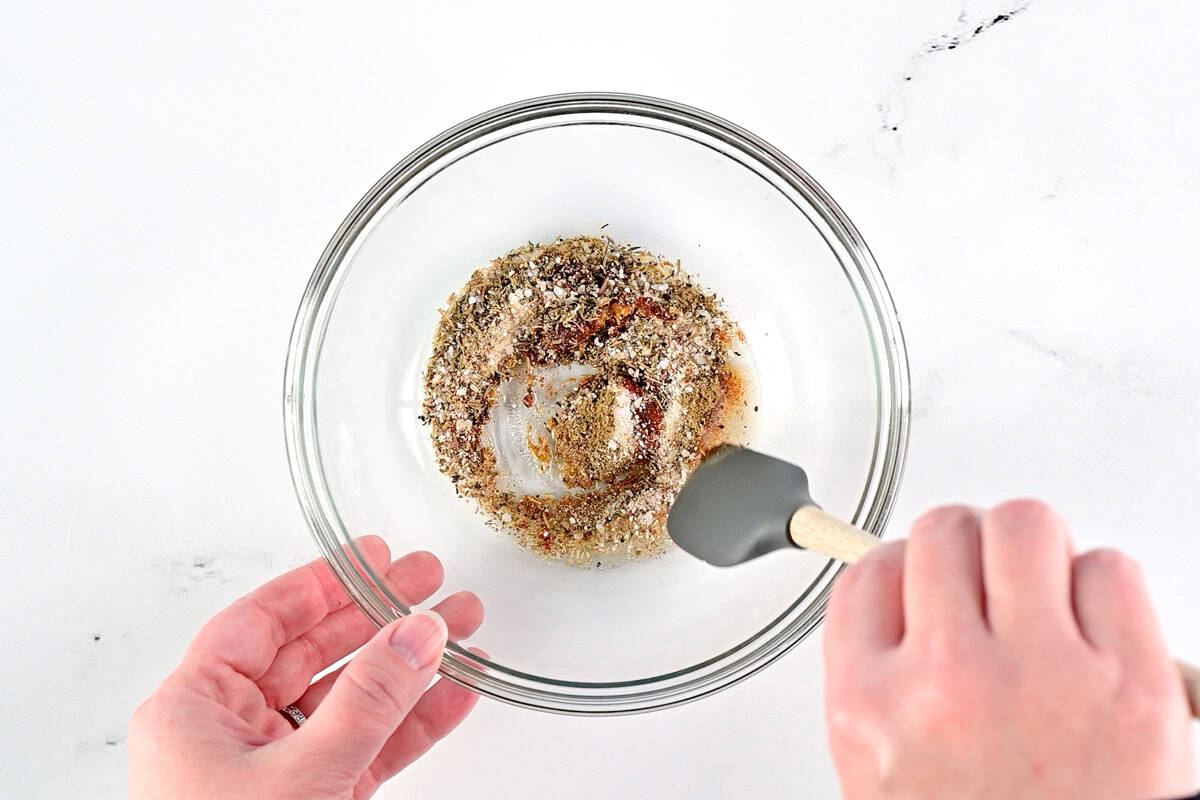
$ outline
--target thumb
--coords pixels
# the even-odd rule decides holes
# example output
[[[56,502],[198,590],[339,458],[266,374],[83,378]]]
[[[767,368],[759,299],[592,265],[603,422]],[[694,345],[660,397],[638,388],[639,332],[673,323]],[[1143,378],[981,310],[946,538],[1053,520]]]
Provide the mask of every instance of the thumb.
[[[346,666],[312,716],[291,738],[301,759],[317,758],[327,767],[355,778],[365,771],[428,687],[439,665],[447,637],[446,623],[434,612],[421,610],[383,627]]]

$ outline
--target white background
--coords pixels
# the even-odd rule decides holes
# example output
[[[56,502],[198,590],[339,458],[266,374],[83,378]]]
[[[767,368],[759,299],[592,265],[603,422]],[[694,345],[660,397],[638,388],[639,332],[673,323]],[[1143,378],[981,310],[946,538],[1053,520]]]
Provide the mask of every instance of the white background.
[[[1174,651],[1199,659],[1196,505],[1200,479],[1200,324],[1195,308],[1200,283],[1191,234],[1200,215],[1200,108],[1195,3],[1025,0],[807,3],[556,3],[193,4],[4,3],[0,15],[0,530],[4,546],[0,792],[9,797],[110,798],[123,794],[126,716],[172,667],[199,623],[245,591],[314,554],[290,487],[283,450],[280,395],[284,353],[295,307],[317,256],[345,213],[378,176],[424,139],[480,110],[534,94],[603,88],[665,96],[729,117],[783,148],[828,188],[864,232],[893,291],[909,341],[914,384],[912,446],[891,537],[925,507],[951,498],[985,504],[1012,495],[1048,496],[1071,518],[1079,546],[1121,545],[1142,559]],[[380,792],[383,798],[836,797],[836,781],[822,736],[820,645],[814,638],[748,683],[680,710],[597,722],[532,713],[485,701],[458,733]]]

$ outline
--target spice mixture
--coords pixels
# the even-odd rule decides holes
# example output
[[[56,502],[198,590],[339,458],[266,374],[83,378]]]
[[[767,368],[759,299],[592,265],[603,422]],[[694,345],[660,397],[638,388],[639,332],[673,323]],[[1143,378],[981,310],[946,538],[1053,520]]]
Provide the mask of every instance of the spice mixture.
[[[491,519],[514,534],[521,546],[578,565],[604,557],[656,556],[667,548],[666,515],[682,484],[708,451],[726,442],[745,443],[746,383],[740,348],[745,338],[712,294],[704,292],[680,266],[605,237],[580,236],[521,247],[475,272],[462,290],[450,296],[435,334],[433,352],[425,374],[423,421],[430,425],[436,461],[461,494],[474,499]],[[500,414],[525,420],[516,445],[552,489],[531,493],[515,490],[506,479],[504,431],[495,423]]]

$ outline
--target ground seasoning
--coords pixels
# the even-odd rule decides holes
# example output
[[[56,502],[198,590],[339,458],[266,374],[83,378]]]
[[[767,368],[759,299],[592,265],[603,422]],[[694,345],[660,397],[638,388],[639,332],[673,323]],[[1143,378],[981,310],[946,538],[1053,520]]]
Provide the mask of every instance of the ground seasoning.
[[[682,483],[709,450],[726,442],[745,443],[746,425],[738,413],[746,403],[745,369],[731,353],[745,338],[714,296],[697,285],[681,266],[604,237],[582,236],[519,248],[476,271],[461,291],[449,297],[435,334],[433,352],[425,373],[423,421],[429,424],[437,463],[461,494],[474,499],[495,524],[513,533],[522,547],[575,564],[591,563],[599,554],[615,558],[658,555],[668,546],[665,517]],[[520,405],[534,409],[536,388],[551,404],[542,421],[524,431],[524,446],[540,471],[554,469],[564,488],[560,492],[533,496],[507,491],[487,425],[501,386],[524,375]],[[538,375],[551,367],[580,364],[588,373],[553,385]]]

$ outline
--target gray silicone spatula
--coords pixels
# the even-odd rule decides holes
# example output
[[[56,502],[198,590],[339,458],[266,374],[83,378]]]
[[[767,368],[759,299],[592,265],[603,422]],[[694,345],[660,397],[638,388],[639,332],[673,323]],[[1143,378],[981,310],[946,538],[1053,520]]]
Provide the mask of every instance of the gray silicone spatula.
[[[822,511],[809,495],[807,475],[801,467],[750,449],[726,446],[708,456],[685,484],[668,516],[668,534],[685,551],[715,566],[733,566],[781,548],[796,547],[812,550],[848,563],[854,562],[879,542],[877,538]]]
[[[667,518],[668,535],[685,551],[715,566],[734,566],[781,548],[804,548],[852,564],[879,543],[879,539],[820,510],[809,494],[807,474],[799,466],[749,449],[726,446],[712,453],[686,482]],[[1200,718],[1200,668],[1177,660],[1194,717]]]

